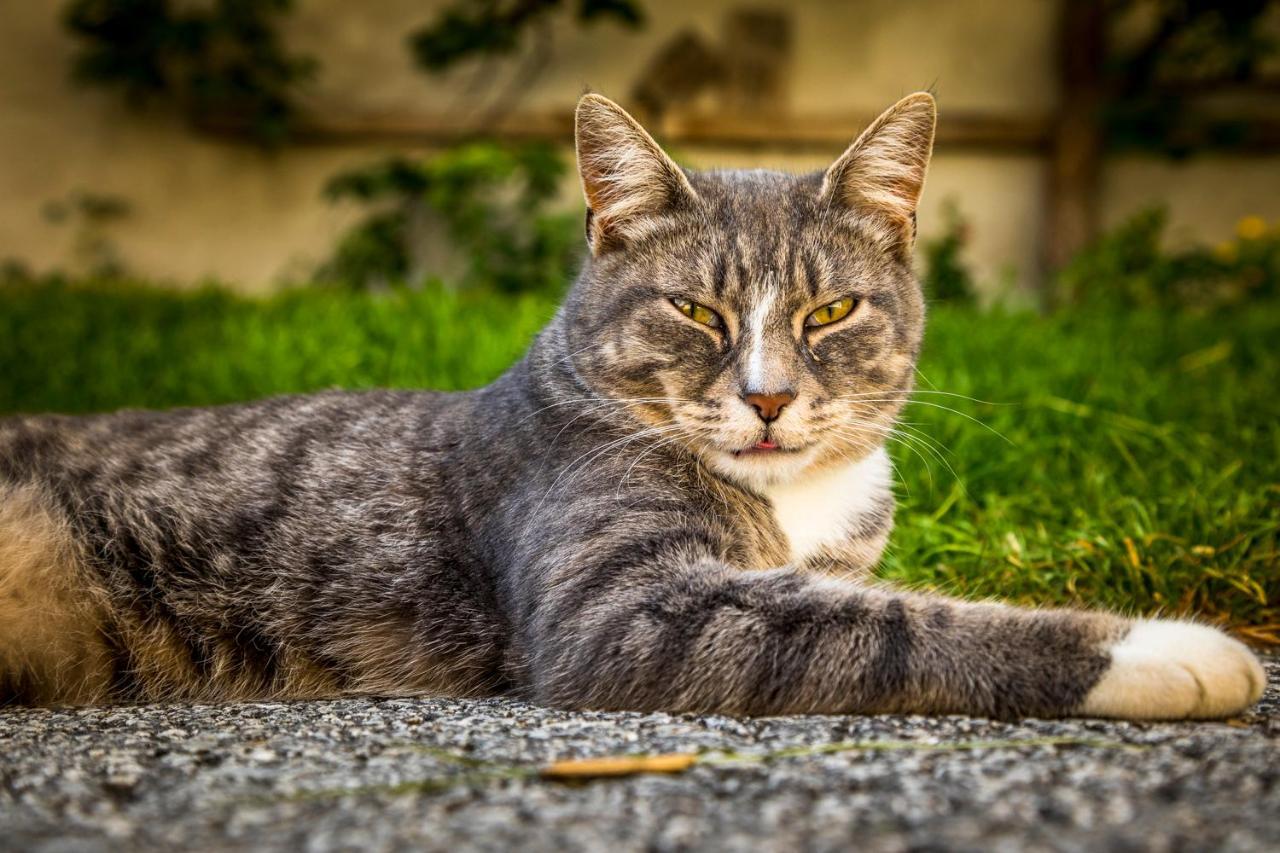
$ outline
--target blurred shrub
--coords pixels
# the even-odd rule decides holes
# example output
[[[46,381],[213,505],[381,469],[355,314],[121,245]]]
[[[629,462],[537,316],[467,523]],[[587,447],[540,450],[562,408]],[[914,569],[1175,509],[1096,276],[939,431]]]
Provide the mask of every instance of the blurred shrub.
[[[456,283],[466,286],[483,286],[505,291],[558,289],[572,276],[582,239],[575,216],[548,212],[567,165],[553,147],[541,143],[513,146],[478,141],[423,159],[394,158],[373,166],[339,174],[328,183],[325,192],[330,200],[352,199],[371,208],[366,218],[347,233],[319,272],[320,279],[359,287],[384,286],[398,282],[420,283],[426,275],[440,275],[441,269],[432,269],[431,244],[447,246],[449,254],[464,261]]]
[[[1245,116],[1224,116],[1195,106],[1207,95],[1266,90],[1272,80],[1280,50],[1275,28],[1280,5],[1276,0],[1107,0],[1102,6],[1108,24],[1101,81],[1108,97],[1102,111],[1110,147],[1152,150],[1181,157],[1196,150],[1266,145],[1264,125]]]
[[[975,302],[976,290],[973,276],[961,257],[969,235],[969,229],[953,200],[948,200],[944,205],[943,212],[945,229],[941,236],[922,242],[921,247],[925,268],[923,283],[925,292],[930,299],[942,302],[969,304]]]
[[[69,227],[72,233],[71,259],[75,273],[98,278],[115,278],[126,274],[127,266],[117,245],[110,233],[113,224],[130,216],[133,208],[126,199],[117,195],[75,191],[63,198],[48,202],[42,212],[45,221],[53,225]]]
[[[119,88],[131,102],[166,101],[193,122],[228,121],[244,126],[261,142],[277,142],[283,139],[294,111],[293,95],[297,85],[314,75],[317,65],[313,59],[288,53],[276,29],[279,19],[290,11],[293,0],[214,0],[193,4],[174,0],[72,0],[63,10],[64,26],[81,42],[72,64],[75,78],[87,84]]]
[[[472,0],[461,0],[442,10],[433,22],[409,34],[409,49],[421,68],[433,72],[445,70],[457,62],[474,57],[510,54],[517,50],[526,31],[536,27],[543,38],[549,38],[549,22],[551,14],[561,10],[566,4],[560,0],[503,0],[477,3]],[[583,25],[611,18],[630,27],[640,26],[644,14],[635,0],[577,0],[573,3],[575,23]]]
[[[1060,300],[1069,303],[1092,302],[1113,303],[1126,306],[1207,307],[1280,296],[1280,227],[1271,227],[1259,217],[1247,216],[1238,223],[1236,238],[1213,248],[1201,246],[1171,250],[1163,248],[1168,213],[1156,207],[1139,213],[1077,255],[1058,276],[1057,291]]]

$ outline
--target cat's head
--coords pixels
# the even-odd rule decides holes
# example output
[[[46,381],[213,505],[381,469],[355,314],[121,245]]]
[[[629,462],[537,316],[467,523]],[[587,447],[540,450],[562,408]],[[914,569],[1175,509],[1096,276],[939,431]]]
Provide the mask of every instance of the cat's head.
[[[858,459],[882,444],[911,387],[923,329],[924,302],[910,262],[916,209],[932,147],[936,110],[932,96],[921,92],[902,99],[873,123],[825,173],[792,175],[768,171],[691,172],[676,165],[633,118],[603,96],[587,95],[578,103],[576,127],[578,162],[588,206],[587,233],[592,254],[565,307],[566,339],[573,365],[595,393],[614,400],[660,437],[685,446],[721,475],[756,488],[787,481],[819,467]]]

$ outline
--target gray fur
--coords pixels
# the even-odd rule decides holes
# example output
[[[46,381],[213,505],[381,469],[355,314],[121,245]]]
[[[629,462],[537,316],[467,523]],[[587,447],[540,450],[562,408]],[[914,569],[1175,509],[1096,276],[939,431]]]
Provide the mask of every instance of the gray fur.
[[[735,450],[770,437],[786,448],[814,445],[812,468],[863,457],[878,448],[909,392],[923,328],[923,302],[910,266],[904,213],[832,185],[851,169],[816,175],[679,172],[654,145],[638,190],[621,173],[603,194],[584,165],[587,197],[630,206],[591,210],[588,226],[593,251],[563,307],[520,362],[487,388],[459,394],[388,391],[285,397],[220,408],[71,417],[23,417],[0,422],[0,498],[35,488],[82,549],[84,594],[102,602],[92,641],[110,650],[111,670],[89,701],[388,693],[506,694],[572,707],[783,713],[883,710],[1055,716],[1076,710],[1108,664],[1104,645],[1125,632],[1123,621],[1102,614],[1023,610],[899,592],[853,579],[873,566],[893,518],[890,493],[848,526],[846,540],[800,565],[787,565],[788,547],[762,486],[773,474],[750,476]],[[579,147],[642,131],[602,99],[588,99]],[[74,694],[34,688],[48,673],[10,663],[0,682],[14,699],[58,701]],[[856,319],[811,333],[793,320],[847,293],[858,298]],[[774,424],[757,424],[741,396],[784,387],[797,398]],[[701,327],[672,308],[672,297],[719,307],[727,328]],[[923,162],[933,130],[930,101],[927,140],[908,123],[900,142]],[[767,296],[775,307],[767,329],[749,330],[753,309]],[[766,368],[749,370],[751,340],[760,341]],[[608,151],[591,150],[594,164],[609,169]]]

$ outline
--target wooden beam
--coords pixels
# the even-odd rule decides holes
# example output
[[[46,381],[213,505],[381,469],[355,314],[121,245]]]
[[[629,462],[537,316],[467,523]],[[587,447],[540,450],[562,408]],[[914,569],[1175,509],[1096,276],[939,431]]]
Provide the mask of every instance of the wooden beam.
[[[439,147],[477,138],[487,138],[568,143],[572,141],[573,117],[571,112],[516,113],[488,127],[477,126],[443,114],[368,116],[313,114],[299,117],[292,126],[289,144],[321,146],[349,146],[375,144],[403,147]],[[663,143],[680,146],[749,150],[780,149],[832,154],[846,147],[876,116],[872,114],[743,115],[675,112],[650,120],[638,111],[637,115]],[[1069,163],[1070,158],[1081,156],[1092,120],[1074,104],[1072,117],[1047,118],[941,111],[936,143],[939,150],[1002,154],[1051,155],[1056,159],[1054,184],[1065,189],[1085,186],[1069,175],[1088,173],[1082,162]],[[1231,155],[1280,154],[1280,119],[1248,118],[1248,135],[1229,151]],[[1170,137],[1189,149],[1204,148],[1212,142],[1212,120],[1191,115]],[[208,118],[196,124],[198,131],[242,142],[253,142],[248,123],[227,118]]]
[[[513,114],[488,127],[480,127],[443,114],[364,116],[313,113],[301,116],[292,125],[291,143],[309,145],[344,145],[385,144],[412,147],[434,147],[479,137],[570,142],[573,130],[572,111],[524,112]],[[875,118],[875,114],[747,115],[672,112],[653,122],[650,128],[662,142],[673,145],[743,149],[782,148],[830,153],[839,151]],[[937,144],[941,149],[967,149],[1011,153],[1041,153],[1047,148],[1051,124],[1045,119],[943,111],[939,122]],[[247,126],[231,118],[207,119],[198,125],[200,130],[220,136],[245,139]]]
[[[782,147],[828,151],[846,146],[875,118],[875,113],[854,115],[843,114],[784,116],[748,116],[691,114],[666,116],[654,130],[662,139],[677,144],[743,148]],[[1046,120],[970,113],[944,112],[940,116],[936,141],[937,146],[944,149],[967,148],[1016,153],[1036,153],[1045,149],[1049,136],[1049,124]]]

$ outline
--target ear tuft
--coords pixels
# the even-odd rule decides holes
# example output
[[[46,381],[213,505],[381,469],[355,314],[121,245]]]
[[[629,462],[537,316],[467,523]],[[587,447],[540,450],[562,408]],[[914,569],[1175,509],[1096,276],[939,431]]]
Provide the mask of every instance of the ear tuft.
[[[936,123],[936,102],[928,92],[918,92],[903,98],[874,121],[830,168],[823,179],[822,196],[864,217],[869,217],[879,225],[883,234],[900,248],[909,249],[915,234],[915,215],[931,155]]]
[[[594,254],[607,245],[639,236],[663,212],[697,197],[684,173],[662,150],[641,125],[615,103],[599,95],[587,94],[579,102],[575,117],[575,137],[578,165],[588,209],[588,237]]]

